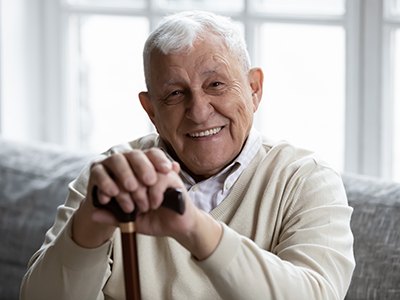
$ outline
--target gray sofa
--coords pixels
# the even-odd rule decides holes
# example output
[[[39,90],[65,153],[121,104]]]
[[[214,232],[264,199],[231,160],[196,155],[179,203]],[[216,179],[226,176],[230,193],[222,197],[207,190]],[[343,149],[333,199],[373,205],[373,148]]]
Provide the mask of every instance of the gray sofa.
[[[57,147],[45,145],[29,145],[7,141],[0,138],[0,235],[2,240],[0,250],[0,300],[18,300],[20,282],[25,271],[28,260],[35,250],[41,245],[46,230],[51,226],[58,206],[64,201],[67,194],[67,184],[78,175],[81,169],[89,160],[91,155],[84,153],[71,153]],[[349,291],[346,299],[400,299],[400,184],[380,181],[375,179],[344,174],[343,178],[350,205],[354,208],[352,227],[355,238],[355,253],[357,265]]]

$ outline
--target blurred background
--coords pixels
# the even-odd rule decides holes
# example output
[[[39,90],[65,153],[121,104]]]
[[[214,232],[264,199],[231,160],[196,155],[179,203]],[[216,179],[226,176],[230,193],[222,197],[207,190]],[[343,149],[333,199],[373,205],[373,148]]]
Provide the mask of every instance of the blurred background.
[[[71,150],[102,152],[115,144],[131,140],[154,130],[141,108],[137,95],[140,91],[145,90],[142,61],[142,49],[146,37],[163,16],[180,10],[195,9],[213,11],[230,17],[239,24],[247,42],[253,66],[261,66],[265,74],[264,96],[259,110],[256,115],[255,126],[265,135],[276,140],[286,140],[299,146],[313,149],[340,171],[374,176],[400,181],[400,0],[169,0],[0,0],[0,137],[26,142],[44,142],[57,144]]]

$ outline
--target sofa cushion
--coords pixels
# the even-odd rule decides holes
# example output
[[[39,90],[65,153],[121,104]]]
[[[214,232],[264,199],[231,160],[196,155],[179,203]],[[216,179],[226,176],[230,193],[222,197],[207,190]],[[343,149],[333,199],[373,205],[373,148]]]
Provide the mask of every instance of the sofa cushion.
[[[0,250],[0,299],[18,299],[20,283],[30,257],[39,248],[43,241],[45,233],[51,226],[54,220],[57,206],[64,202],[67,195],[68,183],[76,177],[89,158],[88,154],[69,153],[58,147],[46,145],[28,145],[0,139],[0,235],[2,239]]]
[[[343,178],[350,205],[354,208],[351,225],[355,240],[354,246],[356,266],[351,285],[347,295],[346,299],[400,299],[400,184],[366,177],[351,175],[345,175]]]

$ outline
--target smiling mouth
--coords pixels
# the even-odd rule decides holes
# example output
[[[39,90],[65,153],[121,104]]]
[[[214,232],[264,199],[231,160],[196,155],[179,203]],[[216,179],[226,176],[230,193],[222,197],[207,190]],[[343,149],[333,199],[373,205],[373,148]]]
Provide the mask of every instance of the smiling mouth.
[[[203,131],[192,133],[191,133],[186,134],[192,138],[199,138],[212,136],[217,134],[221,131],[223,127],[217,127]]]

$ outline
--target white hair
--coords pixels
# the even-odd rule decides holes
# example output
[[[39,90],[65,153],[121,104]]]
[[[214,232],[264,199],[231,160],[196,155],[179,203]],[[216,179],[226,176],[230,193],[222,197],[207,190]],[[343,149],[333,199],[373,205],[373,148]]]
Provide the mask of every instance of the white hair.
[[[244,39],[239,28],[230,18],[203,11],[185,11],[165,17],[154,31],[150,35],[147,40],[144,47],[143,53],[144,71],[147,88],[149,89],[150,77],[150,60],[153,50],[156,49],[165,55],[180,53],[191,49],[195,41],[202,38],[206,38],[207,34],[211,33],[220,37],[230,51],[237,56],[245,71],[248,71],[250,67],[250,59]]]

